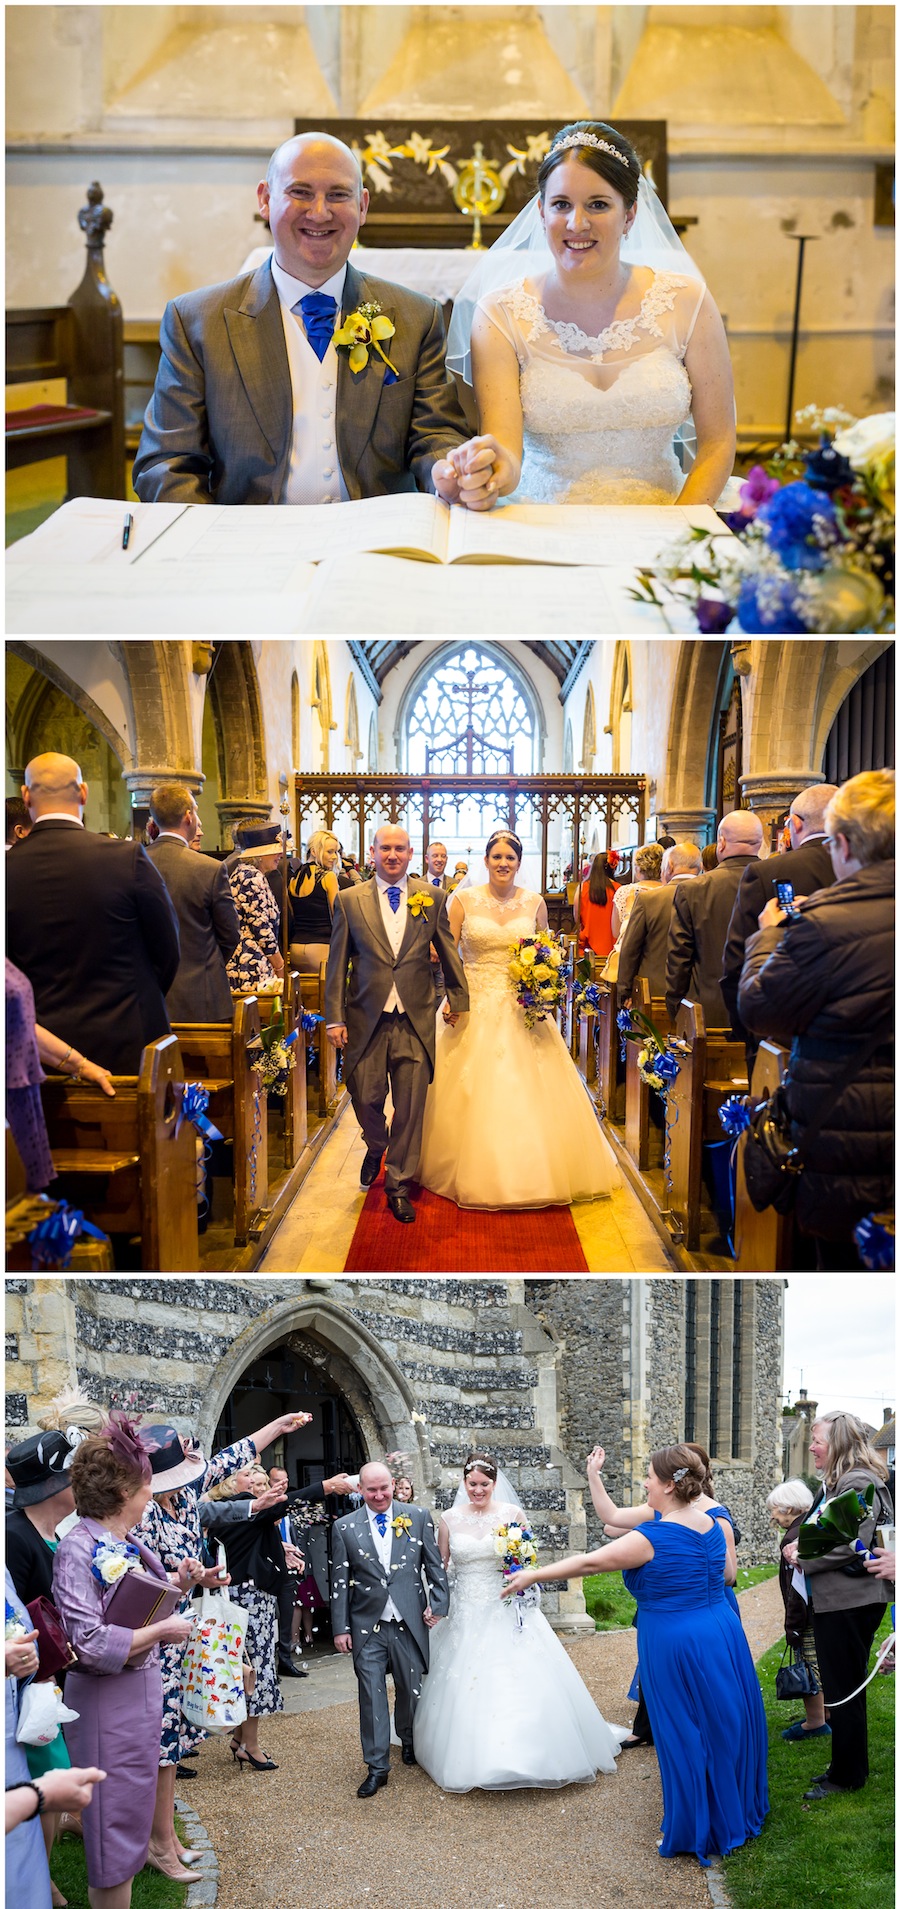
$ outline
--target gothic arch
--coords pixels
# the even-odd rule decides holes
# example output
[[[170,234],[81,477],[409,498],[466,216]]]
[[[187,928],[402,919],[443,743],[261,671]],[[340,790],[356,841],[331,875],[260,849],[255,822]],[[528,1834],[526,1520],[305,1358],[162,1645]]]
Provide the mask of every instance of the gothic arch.
[[[609,732],[612,737],[612,773],[629,773],[631,768],[631,721],[633,709],[631,648],[627,639],[616,642],[613,664],[610,698]]]
[[[34,673],[11,715],[9,726],[10,761],[16,766],[25,767],[28,737],[49,683],[64,692],[105,740],[125,772],[133,766],[134,757],[128,743],[90,696],[52,659],[29,643],[11,639],[7,645],[8,650],[29,666]],[[134,726],[134,708],[130,712]]]
[[[330,733],[333,725],[330,671],[327,645],[324,641],[318,640],[314,643],[311,664],[311,703],[314,714],[313,733],[313,744],[315,744],[317,722],[320,761],[310,764],[314,770],[328,771],[330,764]]]
[[[233,1342],[212,1375],[200,1409],[198,1435],[203,1449],[212,1450],[213,1435],[229,1396],[247,1368],[274,1346],[295,1332],[314,1335],[329,1355],[353,1375],[364,1401],[355,1413],[371,1457],[392,1449],[409,1449],[416,1443],[426,1484],[433,1483],[437,1473],[429,1448],[412,1419],[416,1395],[400,1368],[386,1353],[375,1336],[346,1309],[316,1293],[276,1302],[251,1322]]]
[[[563,774],[574,774],[574,746],[571,722],[567,716],[565,723],[564,732],[563,763]]]
[[[293,670],[291,678],[290,694],[291,702],[291,733],[292,753],[291,760],[292,768],[295,773],[299,770],[301,755],[301,715],[299,682],[296,670]]]
[[[214,661],[207,682],[207,692],[215,725],[220,800],[232,802],[236,800],[265,801],[267,794],[267,771],[261,696],[252,647],[249,642],[227,640],[216,645]]]
[[[704,809],[707,805],[708,771],[720,701],[723,669],[728,666],[729,643],[712,639],[686,639],[681,645],[671,695],[665,786],[658,799],[659,811]]]
[[[348,685],[347,698],[345,743],[348,759],[346,767],[353,773],[357,770],[362,752],[360,747],[358,710],[355,681],[352,675]]]
[[[585,774],[592,775],[597,746],[597,734],[595,705],[593,685],[588,683],[584,713],[582,740],[581,768]]]
[[[475,638],[464,641],[454,640],[429,653],[410,679],[398,705],[394,738],[396,765],[406,767],[406,737],[408,716],[424,682],[446,661],[473,643],[499,666],[505,669],[517,685],[527,704],[532,719],[535,742],[535,773],[543,769],[546,737],[546,728],[540,695],[529,675],[515,656],[497,644]]]
[[[829,654],[822,675],[814,718],[814,732],[811,754],[813,767],[821,769],[827,741],[836,716],[850,691],[877,658],[891,646],[889,639],[872,641],[862,646],[852,662],[841,664]]]
[[[368,739],[368,773],[375,773],[378,768],[378,738],[377,719],[374,710],[370,716]]]

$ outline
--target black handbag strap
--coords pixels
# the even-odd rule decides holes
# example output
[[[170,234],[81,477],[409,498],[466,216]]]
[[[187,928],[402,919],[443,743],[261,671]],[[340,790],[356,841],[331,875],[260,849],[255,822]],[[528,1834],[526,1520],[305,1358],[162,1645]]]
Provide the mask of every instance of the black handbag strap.
[[[851,1055],[840,1075],[836,1084],[814,1118],[805,1129],[794,1151],[794,1159],[800,1160],[811,1142],[815,1139],[837,1104],[846,1088],[860,1073],[892,1025],[893,1011],[879,1021],[862,1048]]]

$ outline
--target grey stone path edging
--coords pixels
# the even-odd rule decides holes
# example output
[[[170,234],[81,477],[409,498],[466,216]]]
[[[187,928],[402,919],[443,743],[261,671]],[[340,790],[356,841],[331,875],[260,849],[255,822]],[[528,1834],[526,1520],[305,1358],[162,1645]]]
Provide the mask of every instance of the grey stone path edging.
[[[219,1864],[208,1834],[195,1810],[185,1803],[176,1791],[175,1805],[185,1831],[186,1842],[189,1848],[202,1851],[199,1863],[192,1865],[197,1880],[189,1886],[186,1898],[186,1909],[214,1909],[218,1897],[219,1883]]]

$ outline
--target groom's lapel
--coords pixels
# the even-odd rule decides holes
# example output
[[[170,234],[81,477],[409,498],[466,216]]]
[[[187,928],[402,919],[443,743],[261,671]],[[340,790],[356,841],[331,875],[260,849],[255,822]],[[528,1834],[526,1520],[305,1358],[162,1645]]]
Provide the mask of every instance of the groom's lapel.
[[[348,353],[340,352],[336,396],[336,432],[339,460],[350,490],[358,465],[372,432],[382,391],[386,366],[379,354],[370,346],[367,366],[360,373],[350,371]],[[368,293],[365,279],[348,262],[342,305],[342,321],[367,300]],[[393,311],[383,306],[384,315],[393,319]],[[401,458],[405,447],[400,446]]]
[[[405,929],[398,956],[398,961],[409,951],[420,932],[420,925],[423,920],[428,931],[428,940],[431,936],[431,919],[434,909],[423,909],[421,913],[411,914],[407,905],[407,916]],[[411,896],[418,893],[435,893],[420,881],[415,884],[408,882],[407,889],[407,904]]]
[[[394,957],[382,918],[380,894],[375,877],[365,885],[359,902],[360,911],[376,942],[378,951],[393,965]]]

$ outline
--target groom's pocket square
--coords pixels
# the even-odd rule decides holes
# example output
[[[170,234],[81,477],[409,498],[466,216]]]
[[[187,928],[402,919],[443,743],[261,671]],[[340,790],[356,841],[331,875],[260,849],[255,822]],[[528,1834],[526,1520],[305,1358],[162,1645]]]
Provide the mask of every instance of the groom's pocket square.
[[[384,378],[383,383],[385,387],[394,384],[398,382],[397,374],[392,369],[387,369]]]

